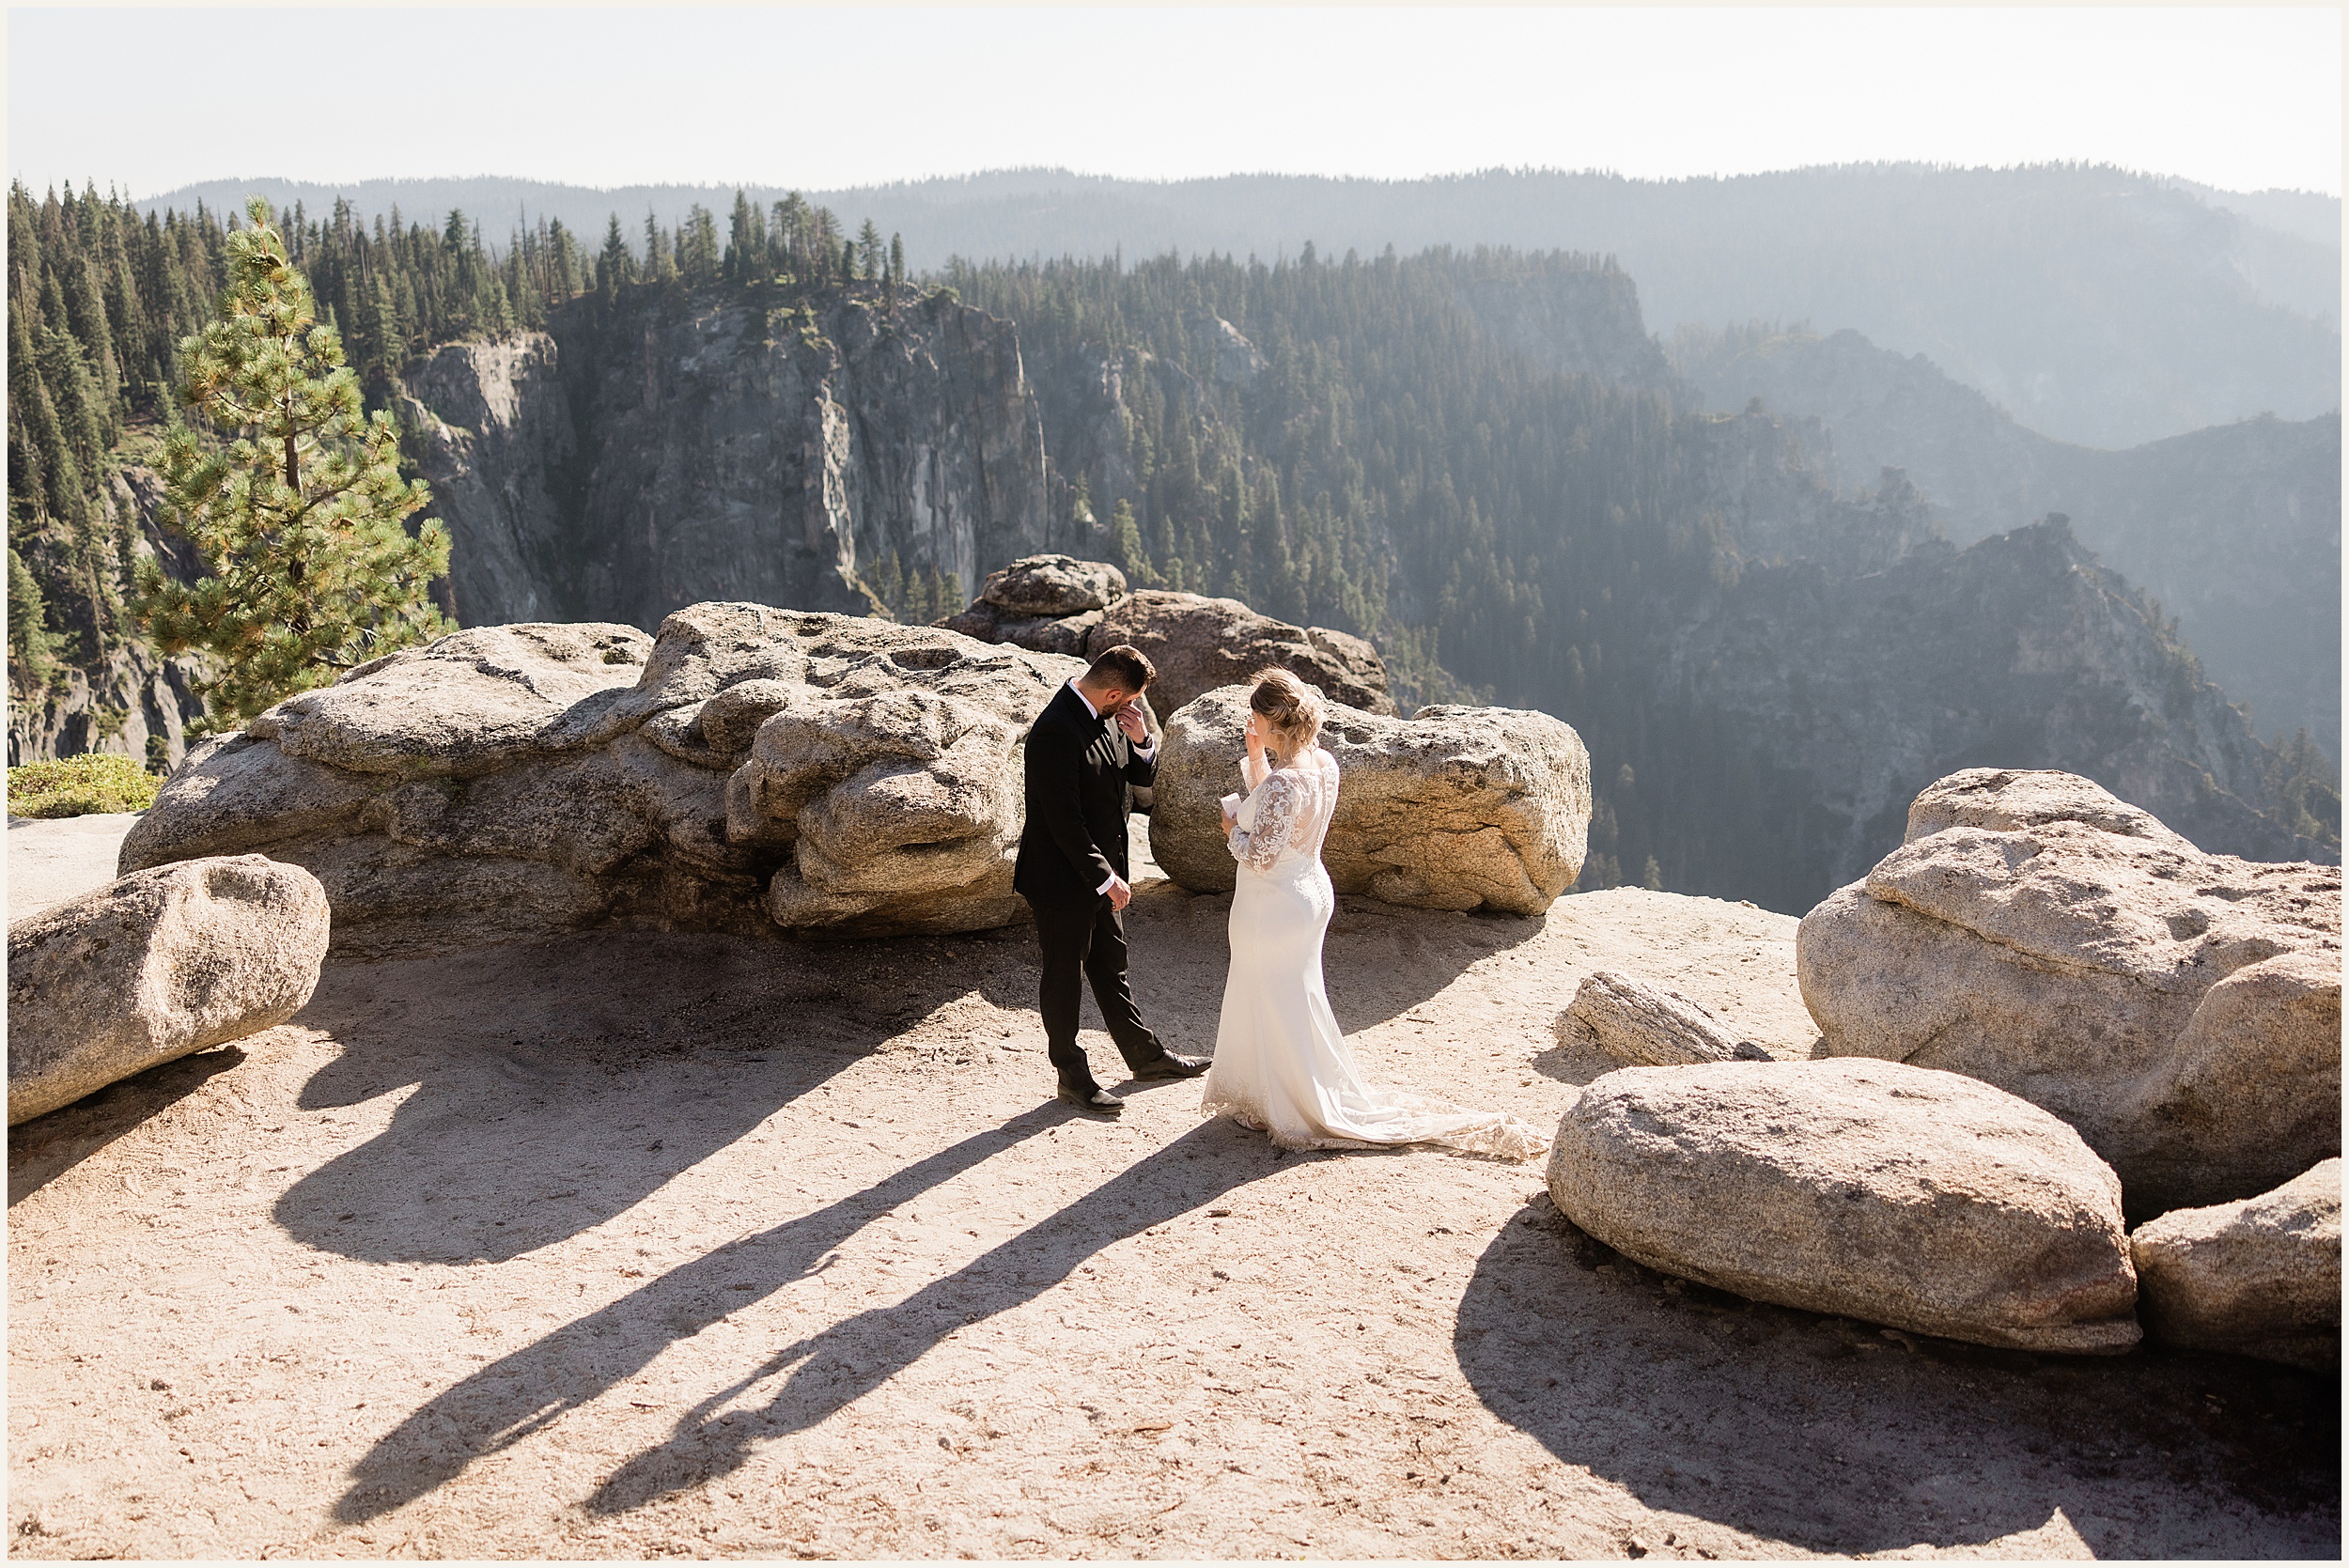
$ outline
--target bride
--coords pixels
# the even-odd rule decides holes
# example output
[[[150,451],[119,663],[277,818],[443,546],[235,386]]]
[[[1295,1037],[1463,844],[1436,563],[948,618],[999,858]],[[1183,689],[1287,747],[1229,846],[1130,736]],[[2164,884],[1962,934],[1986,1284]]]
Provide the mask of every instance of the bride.
[[[1239,871],[1229,920],[1230,969],[1202,1110],[1269,1133],[1274,1142],[1292,1149],[1363,1148],[1426,1142],[1512,1159],[1530,1159],[1546,1148],[1546,1139],[1506,1113],[1468,1111],[1368,1083],[1354,1062],[1327,998],[1322,959],[1325,931],[1334,910],[1334,891],[1319,854],[1336,806],[1340,774],[1335,759],[1317,744],[1323,708],[1319,694],[1285,670],[1262,674],[1251,696],[1243,775],[1249,793],[1224,803],[1224,828]]]

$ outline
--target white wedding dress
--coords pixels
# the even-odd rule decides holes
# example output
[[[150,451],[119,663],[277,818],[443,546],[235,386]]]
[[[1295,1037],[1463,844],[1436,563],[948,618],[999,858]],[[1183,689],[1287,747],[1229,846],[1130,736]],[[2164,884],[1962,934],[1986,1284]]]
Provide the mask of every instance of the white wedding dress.
[[[1239,869],[1229,922],[1230,965],[1212,1063],[1202,1109],[1268,1133],[1277,1144],[1293,1149],[1346,1149],[1429,1142],[1502,1158],[1530,1159],[1547,1148],[1547,1139],[1507,1113],[1469,1111],[1368,1083],[1359,1070],[1330,1006],[1323,971],[1324,936],[1334,908],[1334,890],[1319,854],[1337,803],[1339,770],[1334,758],[1318,748],[1294,764],[1252,778],[1247,759],[1240,766],[1250,789],[1228,840]]]

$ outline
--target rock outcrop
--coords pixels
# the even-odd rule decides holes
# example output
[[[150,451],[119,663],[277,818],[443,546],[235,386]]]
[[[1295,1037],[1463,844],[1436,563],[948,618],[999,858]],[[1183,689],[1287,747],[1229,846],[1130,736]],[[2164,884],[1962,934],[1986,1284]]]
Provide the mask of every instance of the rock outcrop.
[[[1829,1055],[1873,1056],[1969,1074],[2029,1099],[2068,1121],[2119,1172],[2134,1217],[2255,1195],[2341,1150],[2341,872],[2307,863],[2257,863],[2206,853],[2086,780],[2058,773],[1973,769],[1942,780],[1917,798],[1906,844],[1805,916],[1797,940],[1798,979]]]
[[[1612,971],[1597,970],[1586,977],[1556,1024],[1560,1041],[1583,1044],[1626,1065],[1681,1065],[1730,1060],[1772,1060],[1770,1053],[1756,1044],[1735,1037],[1703,1006],[1670,988],[1644,983]]]
[[[256,855],[206,859],[139,872],[12,924],[8,934],[8,1124],[13,1126],[146,1069],[284,1022],[309,1001],[330,942],[328,897],[317,878],[302,868]]]
[[[335,908],[337,951],[375,955],[564,930],[614,921],[696,928],[785,927],[831,935],[974,929],[1019,918],[1008,862],[1019,828],[1019,751],[1026,725],[1077,665],[929,629],[746,604],[705,604],[668,616],[657,640],[626,626],[592,623],[474,629],[359,668],[335,685],[279,703],[237,736],[197,751],[123,844],[122,869],[252,848],[315,870]]]
[[[1054,554],[1024,557],[989,575],[977,598],[964,611],[937,623],[947,629],[989,643],[1008,643],[1035,651],[1086,659],[1089,634],[1100,624],[1102,611],[1128,597],[1127,579],[1115,566]]]
[[[187,722],[204,712],[196,689],[207,674],[200,659],[190,657],[162,658],[142,643],[132,643],[113,648],[104,661],[91,668],[62,666],[54,684],[22,701],[9,702],[8,761],[10,766],[90,753],[119,754],[175,767],[187,752]]]
[[[432,511],[452,532],[448,591],[455,613],[467,626],[559,620],[573,613],[616,616],[617,603],[589,613],[582,602],[583,567],[569,504],[575,497],[579,430],[556,338],[546,333],[527,331],[504,339],[480,339],[443,345],[406,374],[400,400],[402,416],[420,451],[420,468],[432,491]]]
[[[962,634],[1041,651],[1091,659],[1114,644],[1132,644],[1152,660],[1159,675],[1147,695],[1160,722],[1208,691],[1240,682],[1268,668],[1286,669],[1336,702],[1380,716],[1395,713],[1384,662],[1367,640],[1328,629],[1296,627],[1259,613],[1237,600],[1159,589],[1128,594],[1124,574],[1113,566],[1057,554],[1024,558],[991,575],[970,608],[939,623]]]
[[[91,753],[126,755],[154,766],[176,767],[186,753],[188,727],[205,712],[197,689],[210,674],[203,655],[163,656],[129,633],[128,624],[112,623],[102,654],[94,660],[73,657],[70,637],[54,652],[45,671],[9,659],[8,762],[11,766]],[[142,464],[124,462],[112,473],[101,500],[101,534],[96,548],[125,603],[133,597],[131,573],[140,560],[153,561],[168,579],[191,582],[201,570],[192,544],[161,529],[155,518],[164,490],[159,474]],[[8,544],[22,554],[36,589],[54,598],[87,592],[92,563],[89,544],[54,517],[41,525],[12,528]],[[19,606],[47,620],[56,612],[36,602]]]
[[[1564,1113],[1548,1169],[1550,1196],[1579,1227],[1641,1264],[1750,1297],[1975,1343],[2042,1351],[2112,1353],[2129,1349],[2141,1337],[2132,1311],[2138,1292],[2114,1176],[2068,1126],[2028,1103],[1971,1079],[1890,1063],[1815,1062],[1626,1068],[1595,1079]]]
[[[2146,1332],[2157,1342],[2196,1349],[2218,1350],[2318,1369],[2339,1367],[2341,1295],[2341,1161],[2333,1157],[2268,1193],[2225,1204],[2171,1211],[2136,1230],[2131,1238]]]
[[[1320,738],[1341,768],[1340,798],[1322,857],[1337,890],[1410,907],[1539,913],[1573,883],[1583,861],[1591,801],[1588,754],[1572,727],[1546,714],[1501,708],[1430,706],[1408,722],[1332,705]],[[1167,722],[1151,819],[1152,856],[1172,879],[1194,892],[1230,891],[1237,874],[1221,828],[1221,797],[1240,788],[1249,688],[1230,685],[1182,706]]]
[[[467,627],[558,618],[652,625],[672,611],[705,600],[747,600],[862,614],[872,603],[863,578],[884,553],[973,582],[989,566],[1048,546],[1050,489],[1039,419],[1013,325],[939,293],[889,307],[875,287],[831,290],[779,308],[731,292],[632,290],[608,307],[590,296],[554,308],[546,333],[443,347],[408,381],[404,407],[424,448],[420,465],[453,539],[451,580],[457,617]]]
[[[1298,627],[1261,614],[1237,600],[1160,590],[1143,590],[1111,605],[1086,635],[1088,658],[1116,644],[1132,644],[1152,660],[1159,674],[1148,695],[1161,721],[1206,692],[1249,678],[1270,666],[1288,670],[1335,702],[1375,716],[1395,713],[1384,663],[1368,641],[1329,629]]]

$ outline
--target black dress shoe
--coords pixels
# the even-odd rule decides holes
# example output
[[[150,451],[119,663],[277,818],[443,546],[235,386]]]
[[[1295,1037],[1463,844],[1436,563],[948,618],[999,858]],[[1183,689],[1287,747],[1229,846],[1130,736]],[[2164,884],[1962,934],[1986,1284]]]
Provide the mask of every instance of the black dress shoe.
[[[1206,1058],[1189,1057],[1168,1052],[1159,1060],[1130,1068],[1130,1076],[1137,1080],[1195,1078],[1208,1073],[1212,1062]]]
[[[1114,1118],[1123,1114],[1124,1102],[1097,1087],[1089,1089],[1063,1084],[1058,1088],[1056,1097],[1063,1102],[1093,1114]]]

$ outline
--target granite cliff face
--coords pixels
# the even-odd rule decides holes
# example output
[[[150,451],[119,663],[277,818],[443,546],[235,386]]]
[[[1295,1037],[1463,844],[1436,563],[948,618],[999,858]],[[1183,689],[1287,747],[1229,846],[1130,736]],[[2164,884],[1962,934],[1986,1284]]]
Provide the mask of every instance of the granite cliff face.
[[[10,702],[8,759],[10,766],[90,753],[114,753],[175,767],[186,753],[186,722],[203,710],[194,688],[203,672],[200,660],[188,658],[162,659],[141,642],[115,647],[98,668],[68,667],[56,687],[30,702]]]
[[[555,311],[549,333],[443,347],[409,378],[404,405],[436,508],[453,535],[451,589],[456,617],[466,626],[539,619],[610,619],[649,628],[684,604],[724,598],[861,613],[874,603],[860,576],[882,552],[974,582],[989,568],[1045,545],[1047,476],[1039,419],[1013,326],[938,294],[891,309],[872,291],[835,291],[793,313],[703,292],[640,290],[606,306],[589,295]]]
[[[410,372],[399,412],[416,434],[420,471],[433,489],[432,510],[453,533],[448,594],[456,613],[464,620],[527,621],[560,618],[574,598],[578,567],[558,488],[568,490],[578,451],[577,431],[555,339],[532,332],[507,339],[445,344]]]
[[[20,681],[12,660],[8,707],[8,758],[9,766],[87,753],[123,754],[153,765],[177,766],[187,752],[189,727],[204,711],[194,689],[207,674],[201,656],[163,657],[135,636],[127,613],[109,619],[105,654],[95,661],[60,657],[54,680],[38,685]],[[187,580],[197,570],[192,550],[156,526],[154,517],[163,485],[152,468],[128,463],[114,474],[104,498],[106,529],[126,540],[129,548],[114,591],[124,598],[132,562],[154,558],[168,576]],[[63,541],[45,536],[18,539],[37,578],[78,577],[89,567],[56,547]]]

